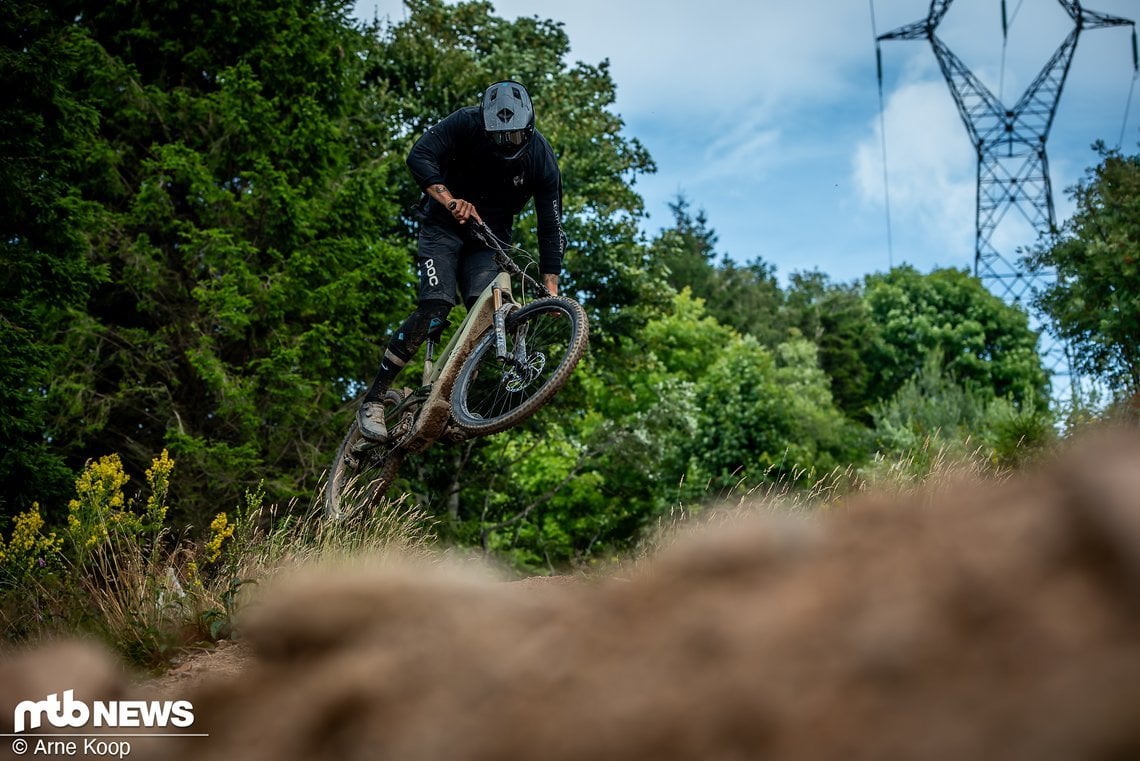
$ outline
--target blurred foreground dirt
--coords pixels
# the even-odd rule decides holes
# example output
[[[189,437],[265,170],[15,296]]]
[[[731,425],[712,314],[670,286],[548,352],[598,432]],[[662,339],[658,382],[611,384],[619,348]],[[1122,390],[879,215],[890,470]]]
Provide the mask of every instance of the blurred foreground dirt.
[[[1002,484],[952,484],[938,494],[905,499],[870,496],[812,520],[762,515],[696,530],[621,578],[592,582],[507,584],[463,566],[307,571],[275,586],[243,620],[243,637],[211,679],[168,678],[147,688],[193,702],[197,737],[139,740],[130,757],[176,759],[484,759],[655,759],[1026,759],[1031,761],[1140,758],[1140,439],[1116,432],[1090,439],[1034,472]],[[11,702],[67,689],[134,693],[101,652],[70,643],[0,664],[0,718],[9,723]]]

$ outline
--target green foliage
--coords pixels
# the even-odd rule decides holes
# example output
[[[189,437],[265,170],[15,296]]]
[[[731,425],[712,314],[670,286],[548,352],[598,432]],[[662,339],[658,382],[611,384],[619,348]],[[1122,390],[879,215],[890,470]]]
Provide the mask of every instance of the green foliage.
[[[756,484],[765,480],[808,481],[842,464],[853,434],[850,425],[833,405],[826,376],[819,370],[815,346],[800,338],[781,344],[774,354],[747,336],[737,337],[722,349],[697,387],[698,431],[690,445],[690,478],[726,490],[740,483]]]
[[[918,373],[903,384],[893,397],[879,405],[874,412],[876,435],[881,452],[908,454],[913,467],[928,471],[936,457],[967,458],[978,453],[999,467],[1008,467],[1020,464],[1053,443],[1055,435],[1051,416],[1037,409],[1031,401],[1020,407],[1008,399],[996,398],[990,393],[959,382],[947,369],[940,351],[936,350],[929,355]]]
[[[347,24],[348,2],[245,2],[218,1],[204,4],[149,6],[73,2],[69,34],[81,40],[82,60],[69,83],[73,93],[99,119],[100,130],[80,145],[89,164],[71,189],[92,211],[84,232],[93,266],[106,277],[72,318],[47,390],[52,437],[74,461],[89,452],[120,451],[128,472],[141,473],[148,453],[167,445],[190,474],[175,501],[190,521],[202,521],[217,502],[232,499],[273,467],[267,487],[278,499],[296,493],[322,471],[334,435],[331,417],[375,363],[375,338],[410,307],[409,245],[392,224],[397,209],[387,187],[394,160],[373,125],[360,118],[385,106],[383,92],[360,83],[379,52],[369,37]]]
[[[1037,351],[1037,336],[1029,327],[1025,311],[1007,304],[986,290],[979,280],[960,269],[937,269],[924,276],[908,265],[865,278],[865,301],[879,333],[866,358],[871,374],[868,382],[873,390],[865,399],[879,401],[889,399],[923,367],[930,355],[939,351],[946,371],[958,381],[991,398],[1008,398],[1018,405],[1031,404],[1040,409],[1047,406],[1048,377]]]
[[[810,471],[827,471],[852,455],[859,434],[832,405],[827,380],[818,367],[814,346],[800,338],[784,343],[775,354],[709,316],[702,301],[685,289],[674,297],[671,309],[650,320],[621,352],[579,369],[574,376],[586,393],[578,415],[555,430],[543,429],[550,451],[571,446],[577,476],[567,482],[566,493],[575,492],[571,501],[536,500],[538,490],[527,488],[529,512],[511,525],[515,533],[500,537],[496,549],[509,549],[517,563],[550,567],[601,556],[608,550],[626,548],[679,502],[702,501],[746,478],[751,484],[779,479],[808,480]],[[496,486],[496,492],[514,495],[522,484],[510,475],[516,467],[536,468],[537,453],[514,460],[504,472],[511,485]],[[550,490],[567,471],[547,466],[546,489]],[[530,533],[517,526],[525,522]]]
[[[695,218],[689,211],[690,203],[682,194],[668,205],[674,216],[673,226],[662,230],[652,244],[653,254],[667,270],[667,278],[670,285],[678,292],[687,287],[704,299],[714,290],[716,233],[708,226],[708,220],[703,210],[699,210]]]
[[[85,44],[83,35],[65,24],[54,5],[12,0],[0,15],[0,88],[5,94],[0,103],[0,514],[14,515],[37,501],[60,505],[73,477],[61,453],[44,433],[50,409],[45,392],[59,364],[58,332],[68,328],[68,309],[82,304],[97,274],[88,266],[84,227],[91,222],[91,211],[73,185],[89,160],[86,150],[99,126],[94,110],[71,90],[70,84],[82,69]]]
[[[722,324],[758,338],[765,346],[774,347],[787,336],[781,313],[783,295],[774,275],[774,268],[758,259],[740,268],[726,256],[717,264],[715,246],[717,239],[702,209],[695,217],[689,212],[689,201],[682,195],[669,205],[674,215],[674,226],[664,230],[651,242],[650,255],[666,269],[668,282],[677,292],[688,288],[697,297],[703,300],[710,315]]]
[[[1057,442],[1055,415],[1047,409],[1043,410],[1031,404],[1019,407],[1004,399],[997,399],[992,402],[987,417],[987,442],[992,449],[995,462],[1001,467],[1010,468],[1018,467],[1030,462],[1048,452]]]
[[[805,337],[817,345],[820,366],[829,377],[833,399],[838,407],[850,418],[865,424],[871,421],[870,410],[879,396],[872,382],[872,370],[867,361],[870,356],[881,351],[881,335],[879,326],[874,320],[862,290],[858,285],[833,284],[822,272],[807,272],[791,274],[785,305],[785,319]]]
[[[1039,294],[1036,304],[1051,317],[1060,337],[1067,342],[1080,373],[1102,379],[1116,396],[1127,397],[1140,394],[1140,155],[1126,156],[1097,144],[1101,162],[1087,172],[1085,180],[1068,190],[1077,208],[1056,240],[1038,247],[1028,259],[1037,268],[1055,271],[1056,279]]]

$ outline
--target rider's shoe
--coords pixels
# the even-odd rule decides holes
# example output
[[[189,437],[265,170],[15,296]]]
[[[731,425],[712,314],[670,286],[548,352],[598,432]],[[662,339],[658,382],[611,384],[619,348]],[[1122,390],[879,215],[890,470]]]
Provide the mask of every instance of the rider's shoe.
[[[387,440],[388,436],[385,420],[385,406],[382,402],[365,400],[360,406],[357,413],[357,421],[359,429],[364,437],[375,442],[383,442]]]

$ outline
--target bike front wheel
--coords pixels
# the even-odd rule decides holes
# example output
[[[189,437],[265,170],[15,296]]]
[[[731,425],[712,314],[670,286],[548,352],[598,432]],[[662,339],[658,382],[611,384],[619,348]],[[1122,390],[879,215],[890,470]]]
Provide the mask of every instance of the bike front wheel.
[[[495,331],[491,330],[481,338],[460,370],[452,395],[452,417],[458,427],[471,435],[485,435],[501,432],[526,420],[551,399],[564,385],[586,349],[588,340],[588,324],[584,310],[576,301],[561,297],[549,297],[536,300],[508,315],[505,321],[507,358],[501,361],[497,356]]]

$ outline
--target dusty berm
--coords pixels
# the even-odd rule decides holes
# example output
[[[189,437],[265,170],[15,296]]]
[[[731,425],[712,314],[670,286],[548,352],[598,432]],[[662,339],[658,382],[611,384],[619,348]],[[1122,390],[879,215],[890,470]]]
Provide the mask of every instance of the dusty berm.
[[[154,740],[134,747],[133,758],[231,759],[546,759],[983,759],[1140,759],[1140,437],[1117,431],[1084,441],[1037,471],[1000,483],[959,483],[935,495],[865,497],[815,517],[776,517],[771,511],[694,531],[619,579],[559,584],[508,584],[457,566],[307,571],[277,585],[243,619],[243,648],[250,653],[240,671],[188,689],[175,681],[162,688],[194,702],[195,730],[210,737]],[[0,692],[8,709],[12,684],[38,695],[67,687],[40,679],[25,659],[12,659],[0,674]],[[105,681],[108,666],[84,650],[58,654]]]

